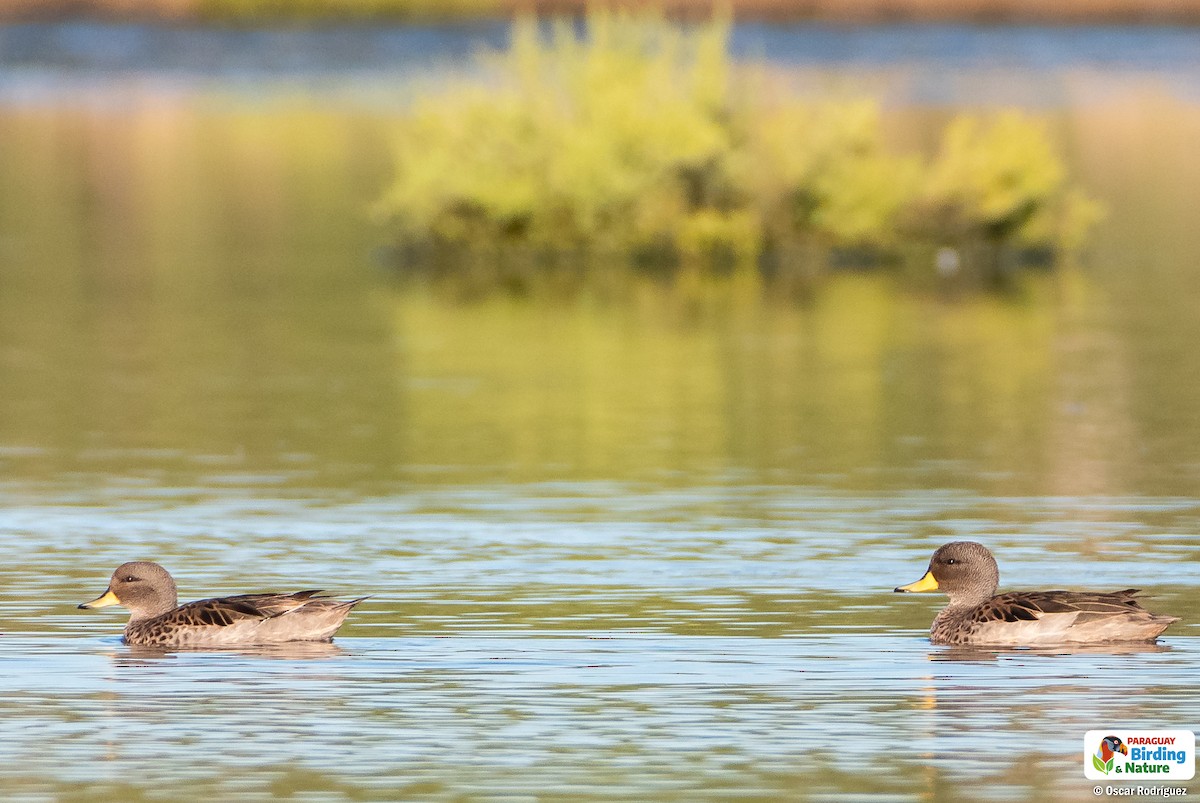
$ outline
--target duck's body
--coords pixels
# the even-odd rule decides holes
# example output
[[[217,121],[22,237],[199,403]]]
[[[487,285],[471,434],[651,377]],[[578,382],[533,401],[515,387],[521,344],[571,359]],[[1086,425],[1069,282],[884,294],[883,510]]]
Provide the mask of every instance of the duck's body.
[[[1113,642],[1153,642],[1177,617],[1159,615],[1142,608],[1135,597],[1137,589],[1109,593],[1101,592],[1047,591],[1011,592],[995,596],[978,605],[947,606],[935,617],[931,630],[931,641],[936,644],[979,644],[999,646],[1108,643]]]
[[[999,646],[1038,646],[1152,642],[1179,617],[1155,614],[1142,607],[1136,598],[1136,588],[1115,592],[1055,591],[1010,592],[996,595],[999,581],[998,567],[991,553],[982,545],[971,542],[954,542],[939,548],[931,560],[926,575],[914,583],[897,588],[896,592],[942,590],[949,596],[949,604],[935,618],[929,634],[933,644]]]
[[[131,616],[124,630],[124,640],[129,645],[176,647],[215,647],[265,645],[301,641],[329,641],[355,605],[365,598],[346,601],[315,596],[318,591],[303,591],[290,594],[252,594],[201,600],[178,606],[174,579],[158,564],[138,561],[124,564],[114,572],[107,591],[100,597],[78,607],[96,608],[119,604],[129,608]]]
[[[330,641],[358,600],[346,601],[315,597],[316,591],[303,591],[292,594],[254,594],[201,600],[185,604],[160,615],[138,619],[131,617],[124,630],[124,642],[133,645],[178,646],[224,646],[272,644],[299,641]]]

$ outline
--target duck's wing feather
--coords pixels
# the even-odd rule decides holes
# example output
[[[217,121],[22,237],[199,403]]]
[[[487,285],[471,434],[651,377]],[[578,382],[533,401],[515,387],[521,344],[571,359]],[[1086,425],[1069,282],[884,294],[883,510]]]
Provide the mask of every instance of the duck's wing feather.
[[[1010,592],[993,597],[978,608],[974,618],[980,622],[1007,622],[1036,621],[1050,614],[1075,614],[1074,624],[1082,624],[1086,622],[1147,612],[1136,599],[1139,589],[1127,589],[1115,592],[1087,592],[1058,590],[1046,591]]]
[[[1114,592],[1045,591],[1012,592],[996,596],[969,612],[964,618],[935,621],[934,634],[945,643],[1038,644],[1067,643],[1097,643],[1121,641],[1152,641],[1178,618],[1154,613],[1143,608],[1136,599],[1137,589]]]
[[[324,606],[337,601],[315,596],[319,590],[310,590],[287,594],[250,594],[200,600],[183,605],[166,615],[173,623],[192,625],[229,626],[238,622],[273,618],[310,605]]]

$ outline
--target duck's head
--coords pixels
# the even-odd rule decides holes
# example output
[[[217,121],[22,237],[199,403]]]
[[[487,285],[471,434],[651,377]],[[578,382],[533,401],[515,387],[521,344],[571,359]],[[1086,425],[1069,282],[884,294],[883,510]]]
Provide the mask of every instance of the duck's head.
[[[977,605],[991,598],[999,586],[999,571],[994,557],[983,545],[973,542],[960,541],[946,544],[936,550],[930,561],[926,574],[916,582],[895,588],[895,592],[919,592],[941,590],[949,596],[951,605]]]
[[[96,599],[80,604],[78,608],[89,609],[120,605],[129,609],[133,620],[161,615],[177,607],[177,590],[174,580],[162,566],[152,562],[136,561],[122,564],[114,571],[106,592]]]

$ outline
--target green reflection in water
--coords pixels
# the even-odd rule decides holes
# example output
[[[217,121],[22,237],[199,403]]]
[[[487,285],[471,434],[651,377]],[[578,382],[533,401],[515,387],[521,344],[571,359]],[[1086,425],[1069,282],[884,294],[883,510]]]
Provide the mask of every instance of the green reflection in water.
[[[369,253],[378,235],[366,217],[366,200],[387,175],[389,120],[351,107],[325,109],[299,100],[255,106],[217,96],[158,97],[131,91],[112,103],[5,107],[0,183],[3,212],[0,311],[0,440],[11,481],[94,484],[113,474],[173,484],[318,487],[370,494],[406,481],[632,479],[680,483],[737,472],[784,482],[819,482],[858,488],[956,486],[1049,494],[1182,493],[1200,473],[1199,371],[1193,344],[1200,329],[1192,304],[1200,290],[1183,257],[1196,235],[1184,223],[1194,198],[1178,187],[1150,198],[1162,214],[1146,215],[1147,181],[1168,185],[1159,161],[1136,173],[1098,148],[1120,134],[1129,152],[1148,146],[1151,130],[1127,132],[1114,113],[1087,109],[1064,118],[1078,130],[1080,171],[1108,190],[1113,219],[1088,267],[1030,279],[1008,296],[979,296],[907,291],[888,274],[847,274],[820,285],[807,302],[770,298],[774,289],[743,280],[688,280],[668,285],[635,276],[621,286],[463,300],[434,288],[394,288],[370,270]],[[1153,149],[1190,165],[1186,134],[1197,126],[1194,108],[1134,94],[1158,116]],[[1175,220],[1180,238],[1158,237]]]
[[[395,289],[370,270],[369,255],[378,233],[366,218],[366,200],[387,174],[387,119],[350,108],[323,109],[299,100],[254,107],[218,96],[144,97],[134,91],[116,103],[5,107],[0,183],[3,212],[0,312],[0,442],[10,481],[94,484],[113,474],[175,484],[317,487],[369,494],[413,479],[424,482],[614,478],[679,483],[740,472],[775,481],[874,487],[968,486],[1008,493],[1186,493],[1200,473],[1195,301],[1200,288],[1184,259],[1196,236],[1185,223],[1196,198],[1167,179],[1164,149],[1186,166],[1197,112],[1188,106],[1135,94],[1130,104],[1150,105],[1162,123],[1134,133],[1096,110],[1074,113],[1063,125],[1079,125],[1081,171],[1107,190],[1113,219],[1087,267],[1030,279],[1011,295],[979,297],[908,291],[887,274],[845,274],[819,286],[808,300],[770,299],[772,288],[735,280],[665,284],[635,276],[622,286],[463,300],[432,287]],[[1142,173],[1097,150],[1120,134],[1124,152],[1155,151]]]

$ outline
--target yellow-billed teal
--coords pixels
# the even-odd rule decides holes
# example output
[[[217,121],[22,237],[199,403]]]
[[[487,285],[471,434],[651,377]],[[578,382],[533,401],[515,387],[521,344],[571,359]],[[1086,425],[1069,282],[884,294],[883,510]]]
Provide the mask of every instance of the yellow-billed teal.
[[[366,597],[347,601],[315,596],[319,591],[303,591],[290,594],[253,594],[200,600],[178,606],[176,582],[163,567],[153,562],[136,561],[123,564],[115,570],[105,593],[96,599],[77,606],[87,609],[121,605],[129,609],[131,616],[124,630],[124,641],[131,645],[199,647],[262,645],[301,641],[330,641],[353,607]]]
[[[1026,646],[1130,642],[1152,642],[1179,617],[1156,614],[1144,609],[1135,598],[1137,589],[1109,592],[1066,591],[1061,590],[996,593],[999,583],[999,570],[994,557],[983,545],[972,542],[953,542],[941,546],[933,555],[926,574],[916,582],[896,588],[895,592],[918,592],[940,590],[948,595],[949,603],[934,619],[931,630],[931,642],[935,644],[966,645]]]

